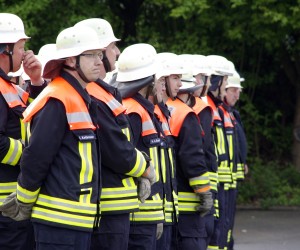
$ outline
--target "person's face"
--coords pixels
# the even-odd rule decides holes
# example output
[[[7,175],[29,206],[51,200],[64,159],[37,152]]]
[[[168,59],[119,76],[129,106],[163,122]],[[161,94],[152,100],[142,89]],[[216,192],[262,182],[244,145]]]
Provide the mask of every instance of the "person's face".
[[[176,97],[178,92],[179,92],[179,88],[182,86],[181,79],[181,75],[173,74],[168,77],[168,82],[170,90],[171,93],[173,97]]]
[[[83,52],[80,57],[80,67],[82,71],[86,77],[89,81],[94,81],[100,78],[101,72],[100,65],[101,67],[102,62],[103,54],[101,50],[89,50],[84,52]]]
[[[158,103],[163,102],[163,97],[166,90],[165,81],[165,77],[161,77],[155,81],[154,86],[154,94],[156,95]]]
[[[194,96],[199,97],[201,95],[204,85],[205,80],[205,76],[202,74],[198,74],[194,76],[196,80],[196,85],[202,85],[202,87],[201,87],[194,92]]]
[[[239,99],[241,91],[241,89],[237,87],[229,87],[228,89],[227,87],[226,94],[226,101],[228,105],[233,107]]]
[[[21,64],[23,60],[25,49],[25,44],[26,40],[24,39],[22,39],[20,40],[14,44],[13,55],[13,70],[11,71],[15,72],[19,70],[21,66]]]
[[[226,88],[228,76],[225,76],[224,75],[223,80],[220,90],[220,96],[222,101],[224,101],[224,99],[226,95],[226,91],[225,87]]]
[[[209,88],[211,85],[211,80],[210,82],[211,77],[210,76],[206,76],[202,74],[197,74],[195,77],[197,85],[200,85],[205,83],[205,85],[194,92],[194,96],[200,97],[198,96],[202,95],[200,96],[206,96]],[[204,86],[206,87],[204,93],[202,93]],[[206,83],[205,81],[206,78]]]
[[[109,44],[106,48],[105,52],[108,59],[110,63],[111,70],[112,72],[115,68],[115,63],[120,54],[120,51],[116,44],[116,42],[113,42]]]

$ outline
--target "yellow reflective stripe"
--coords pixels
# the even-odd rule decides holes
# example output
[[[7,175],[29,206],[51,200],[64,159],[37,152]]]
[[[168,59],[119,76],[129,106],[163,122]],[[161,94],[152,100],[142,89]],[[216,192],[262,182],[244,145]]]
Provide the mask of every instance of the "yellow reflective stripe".
[[[92,147],[91,142],[84,142],[86,143],[79,142],[78,146],[79,150],[79,153],[81,157],[81,163],[80,180],[80,184],[82,184],[87,183],[92,181],[93,173],[92,151]]]
[[[165,222],[170,223],[174,222],[173,221],[173,214],[171,213],[166,212],[165,215]]]
[[[89,188],[83,188],[82,187],[81,192],[85,192],[87,193],[80,194],[79,201],[82,203],[90,203],[91,201],[92,189],[91,187]]]
[[[218,181],[221,183],[229,183],[233,180],[231,180],[231,175],[219,175],[218,177]]]
[[[30,191],[24,188],[17,184],[17,199],[24,203],[34,203],[36,200],[38,196],[40,189],[40,188],[34,191]]]
[[[17,186],[17,182],[9,182],[5,183],[0,183],[0,205],[3,204],[4,201],[8,195],[15,191],[16,191]]]
[[[234,181],[233,182],[229,184],[229,188],[234,189],[238,188],[237,187],[237,183],[238,182]]]
[[[139,207],[138,199],[136,198],[131,198],[133,199],[117,200],[101,201],[101,212],[122,211],[127,210],[129,210],[138,209]]]
[[[160,150],[161,154],[161,163],[162,179],[163,183],[166,183],[167,182],[166,177],[166,167],[165,154],[165,150],[163,149]]]
[[[144,172],[146,168],[147,164],[145,159],[142,153],[136,149],[135,149],[137,154],[136,155],[136,162],[134,166],[130,172],[126,173],[126,175],[128,175],[136,177],[140,177]]]
[[[0,183],[0,194],[3,193],[7,193],[9,194],[15,191],[16,191],[17,186],[17,182],[8,182],[4,183]]]
[[[231,229],[230,230],[229,228],[227,237],[227,241],[229,244],[231,237]]]
[[[128,188],[130,187],[134,187],[136,191],[137,187],[133,178],[134,177],[127,177],[129,178],[122,179],[123,186]]]
[[[131,141],[131,138],[129,128],[123,128],[122,131],[126,136],[128,141]]]
[[[231,182],[232,180],[231,172],[230,169],[227,164],[227,161],[223,161],[218,168],[218,181],[223,183],[224,182]]]
[[[198,206],[200,202],[200,201],[196,193],[188,192],[179,192],[178,195],[178,208],[179,212],[192,212],[196,211],[196,206]]]
[[[150,157],[152,162],[155,168],[156,174],[156,181],[159,181],[160,179],[160,174],[159,176],[160,171],[159,166],[159,160],[158,156],[157,147],[151,147],[150,149],[149,147]]]
[[[10,145],[7,153],[1,162],[1,163],[6,164],[8,164],[14,166],[18,163],[22,153],[22,144],[20,141],[10,138],[9,137]]]
[[[153,200],[157,201],[161,201],[161,199],[159,193],[158,193],[152,196],[152,198]]]
[[[107,188],[102,188],[101,197],[101,199],[111,199],[120,198],[133,197],[137,196],[137,187],[135,186],[131,187],[125,187]]]
[[[190,186],[194,186],[198,185],[202,186],[209,185],[210,182],[209,177],[209,173],[207,172],[205,173],[200,176],[194,177],[195,178],[190,178],[189,181]]]
[[[27,101],[30,103],[31,103],[35,100],[33,98],[29,97]]]
[[[188,192],[179,192],[178,195],[178,201],[199,201],[199,199],[196,193]]]
[[[214,199],[214,204],[215,212],[214,217],[219,218],[219,204],[217,199]]]
[[[21,135],[21,139],[24,143],[26,139],[26,129],[27,123],[23,123],[22,119],[20,119],[20,123]]]
[[[178,203],[178,197],[174,190],[173,189],[172,193],[174,201],[175,209],[176,220],[178,221],[178,217],[179,213],[178,205],[179,201]]]
[[[224,133],[222,129],[223,128],[217,127],[216,126],[217,139],[218,145],[217,143],[218,154],[221,155],[226,153],[225,146],[225,142]]]
[[[171,175],[172,179],[175,178],[175,171],[174,164],[173,160],[174,160],[173,156],[173,152],[171,148],[169,148],[168,151],[169,158],[171,166],[172,171]]]
[[[139,203],[140,210],[162,210],[163,206],[163,204],[162,200],[145,200],[145,202],[143,203]]]
[[[200,204],[199,200],[198,202],[180,202],[179,200],[179,212],[192,212],[196,211],[196,207]]]
[[[213,246],[209,245],[207,248],[207,250],[219,250],[219,247],[217,246]]]
[[[245,178],[244,171],[244,165],[243,163],[239,163],[237,164],[237,168],[236,179],[239,180],[243,180]]]
[[[53,222],[65,225],[70,225],[75,227],[88,228],[93,228],[94,224],[95,214],[93,214],[94,216],[90,216],[75,214],[69,213],[66,211],[55,211],[50,209],[39,207],[34,207],[32,213],[32,218]]]
[[[65,212],[84,214],[93,215],[96,213],[96,204],[93,204],[89,202],[85,203],[55,197],[47,196],[49,195],[40,194],[38,197],[36,204],[41,206],[48,207],[51,209],[62,210]]]
[[[234,154],[233,149],[233,137],[230,133],[230,135],[227,135],[227,139],[228,143],[229,153],[230,161],[234,160],[233,159],[233,152]]]
[[[172,202],[168,201],[165,200],[164,207],[165,211],[170,212],[174,212],[174,206]]]
[[[209,176],[211,189],[217,191],[218,179],[218,174],[215,172],[209,172]]]
[[[31,135],[31,132],[30,127],[31,129],[30,123],[27,123],[26,130],[27,131],[26,136],[27,144],[29,144],[29,140]]]
[[[131,213],[130,216],[130,221],[135,222],[144,222],[159,221],[163,221],[164,219],[164,215],[162,210],[160,211],[143,212],[139,212]]]

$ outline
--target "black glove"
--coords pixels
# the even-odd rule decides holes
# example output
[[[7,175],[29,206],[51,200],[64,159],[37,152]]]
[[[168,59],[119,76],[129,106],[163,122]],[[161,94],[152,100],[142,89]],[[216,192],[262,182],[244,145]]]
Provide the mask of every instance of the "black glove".
[[[17,193],[13,192],[5,199],[3,203],[0,207],[0,211],[1,211],[3,216],[8,217],[9,217],[14,220],[19,221],[29,219],[31,216],[32,208],[34,204],[35,203],[28,203],[30,204],[23,203],[17,200],[16,194]]]
[[[209,190],[208,192],[198,193],[197,194],[200,200],[200,206],[199,204],[196,208],[197,211],[199,211],[201,217],[203,217],[208,214],[211,209],[213,205],[212,193]]]

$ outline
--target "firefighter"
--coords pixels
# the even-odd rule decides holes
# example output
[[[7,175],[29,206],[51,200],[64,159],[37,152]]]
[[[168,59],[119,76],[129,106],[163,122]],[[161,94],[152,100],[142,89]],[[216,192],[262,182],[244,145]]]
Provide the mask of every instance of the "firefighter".
[[[205,155],[206,165],[209,171],[210,184],[214,202],[214,206],[210,212],[205,217],[205,222],[207,234],[207,245],[208,245],[213,234],[215,221],[218,217],[218,211],[217,188],[218,183],[217,172],[217,162],[214,143],[212,135],[212,117],[213,113],[211,108],[202,98],[206,98],[207,92],[210,85],[210,80],[211,70],[206,60],[206,56],[200,55],[191,55],[190,60],[192,69],[192,73],[195,78],[196,84],[202,86],[194,92],[194,98],[195,96],[194,104],[192,107],[198,116],[199,117],[202,130],[202,136],[204,153]]]
[[[163,187],[160,162],[158,151],[161,142],[159,123],[156,118],[154,112],[154,105],[148,99],[152,91],[156,69],[155,61],[156,51],[154,47],[149,44],[140,43],[129,46],[123,50],[118,61],[118,70],[117,77],[118,87],[123,99],[123,103],[127,110],[133,132],[133,144],[140,150],[146,152],[150,157],[155,169],[157,182],[151,187],[151,195],[146,199],[144,203],[140,203],[140,211],[131,213],[130,217],[131,223],[128,249],[147,249],[152,250],[156,249],[156,240],[163,234],[163,223],[164,219],[163,206]]]
[[[99,230],[95,231],[92,237],[92,244],[91,249],[118,249],[122,250],[127,249],[129,236],[130,223],[129,214],[139,210],[138,196],[136,183],[137,181],[135,177],[148,179],[149,184],[154,183],[155,173],[148,156],[136,149],[130,141],[132,140],[131,130],[125,113],[126,109],[115,97],[116,89],[100,79],[95,80],[97,81],[87,84],[87,91],[97,103],[98,108],[97,121],[101,135],[100,140],[100,145],[111,145],[111,147],[101,147],[102,184],[101,203],[101,220]],[[85,25],[92,28],[96,31],[99,39],[104,45],[106,49],[105,53],[107,57],[102,60],[104,65],[112,65],[100,69],[105,71],[112,69],[119,51],[115,43],[116,39],[109,23],[102,19],[95,18],[83,20],[74,26],[80,26]],[[150,192],[143,192],[139,188],[140,200],[143,201],[149,196]]]
[[[71,27],[63,30],[58,35],[56,41],[56,49],[51,60],[47,62],[44,69],[43,76],[52,80],[44,90],[24,112],[24,121],[29,123],[30,136],[28,145],[24,150],[21,162],[21,172],[18,177],[17,192],[7,197],[1,208],[3,214],[17,220],[31,219],[33,223],[37,249],[90,249],[90,242],[93,228],[99,226],[99,221],[101,181],[100,177],[101,171],[100,164],[101,160],[99,146],[99,130],[95,121],[96,117],[97,107],[85,90],[87,83],[94,81],[100,77],[100,67],[102,61],[104,45],[100,43],[96,33],[90,28]]]
[[[242,90],[241,81],[240,75],[235,71],[234,71],[233,75],[228,77],[228,83],[226,86],[226,95],[222,106],[227,114],[231,118],[233,125],[234,123],[235,141],[234,153],[235,159],[234,164],[236,164],[236,179],[237,185],[244,180],[246,174],[248,170],[246,159],[247,153],[247,142],[245,132],[241,120],[240,115],[235,106],[236,102],[239,100],[240,94]],[[231,205],[229,221],[228,234],[228,243],[227,249],[232,250],[234,247],[234,241],[233,234],[234,222],[236,207],[236,203],[238,191],[238,186],[232,186],[230,190],[231,192]]]
[[[160,155],[163,185],[164,205],[164,216],[165,214],[163,233],[162,237],[157,242],[156,250],[167,250],[176,249],[176,229],[178,221],[178,202],[177,187],[176,174],[175,155],[174,148],[175,142],[170,130],[169,119],[170,121],[170,114],[168,107],[165,103],[168,98],[164,93],[166,92],[166,85],[165,78],[173,74],[180,74],[185,73],[185,69],[179,64],[175,62],[166,69],[163,63],[169,56],[173,56],[174,54],[165,52],[157,54],[157,71],[155,76],[154,93],[153,103],[155,104],[155,115],[157,116],[162,128],[161,135],[161,139],[162,141],[159,150]]]
[[[17,178],[20,171],[20,160],[23,150],[26,134],[25,126],[22,122],[23,118],[22,114],[29,103],[30,98],[35,98],[42,90],[46,86],[41,76],[41,65],[31,50],[25,51],[24,46],[29,37],[25,34],[23,21],[17,16],[9,13],[0,13],[0,92],[0,183],[0,205],[2,205],[6,197],[16,190],[17,186]],[[33,249],[34,245],[34,241],[32,225],[28,219],[23,221],[15,221],[0,214],[0,243],[1,249]],[[22,71],[21,66],[23,62],[23,69],[30,79],[31,83],[28,90],[29,94],[13,82],[8,75],[9,72],[13,73]]]
[[[200,125],[197,117],[193,110],[189,107],[181,100],[177,96],[179,90],[182,85],[181,79],[182,73],[187,71],[177,55],[173,55],[168,57],[163,63],[165,69],[168,69],[176,64],[182,70],[175,73],[173,73],[165,77],[166,85],[166,90],[165,94],[167,99],[166,103],[170,112],[170,130],[175,142],[176,175],[178,192],[178,205],[179,213],[177,229],[177,245],[178,249],[205,249],[205,240],[206,234],[203,216],[207,215],[213,204],[211,196],[209,178],[205,164],[201,138],[201,134]]]
[[[112,72],[116,70],[116,61],[120,55],[120,51],[117,45],[117,42],[121,40],[115,37],[111,24],[107,21],[107,20],[99,18],[89,18],[91,19],[86,19],[81,21],[74,25],[84,25],[88,26],[92,28],[97,32],[99,39],[100,39],[106,44],[106,48],[103,54],[103,58],[102,60],[103,64],[101,67],[101,79],[107,79],[106,77],[109,72]]]
[[[233,176],[231,172],[232,154],[232,148],[229,148],[227,141],[227,135],[230,135],[230,130],[232,133],[232,126],[228,125],[226,134],[223,121],[218,108],[222,103],[226,94],[225,88],[227,83],[227,79],[229,75],[232,75],[232,69],[230,69],[229,61],[224,57],[217,55],[208,55],[206,59],[213,72],[210,79],[211,85],[208,90],[207,99],[206,97],[207,102],[213,111],[213,136],[216,149],[217,162],[218,166],[218,195],[219,217],[214,228],[214,233],[209,244],[208,249],[224,249],[227,244],[227,229],[229,200],[228,193],[229,187],[233,182]]]

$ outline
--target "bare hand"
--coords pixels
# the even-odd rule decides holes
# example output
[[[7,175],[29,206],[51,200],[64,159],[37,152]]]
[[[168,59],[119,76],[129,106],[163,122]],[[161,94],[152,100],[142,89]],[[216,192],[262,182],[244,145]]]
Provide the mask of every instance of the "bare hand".
[[[43,84],[42,71],[42,65],[35,55],[34,54],[32,50],[29,50],[24,53],[23,62],[23,64],[24,72],[29,76],[31,80],[31,84],[34,85],[38,86]]]

